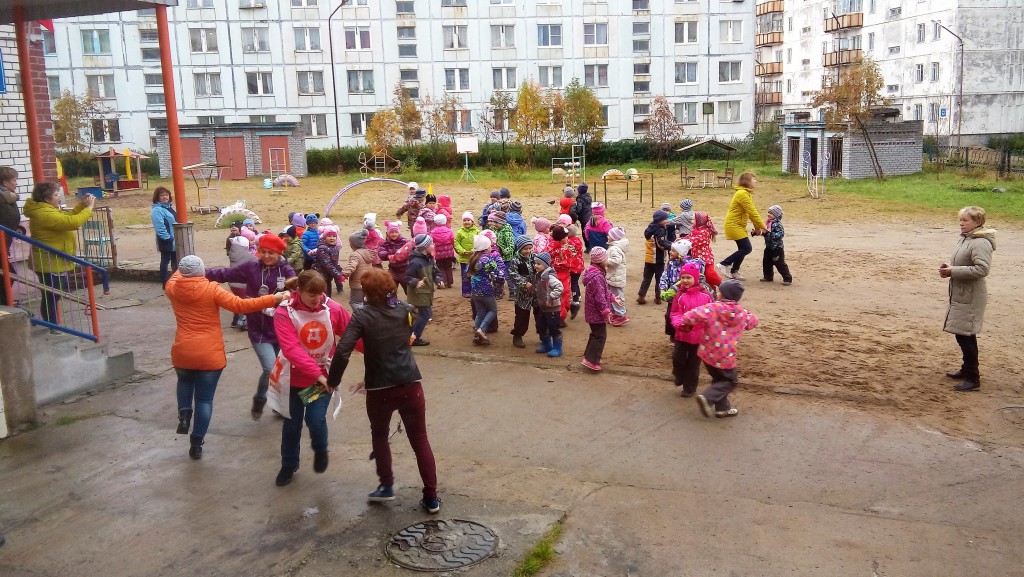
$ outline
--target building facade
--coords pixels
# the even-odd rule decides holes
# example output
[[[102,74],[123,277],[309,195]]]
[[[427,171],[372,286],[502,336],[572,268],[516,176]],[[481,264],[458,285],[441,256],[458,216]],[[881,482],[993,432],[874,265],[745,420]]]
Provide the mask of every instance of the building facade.
[[[397,83],[415,97],[457,95],[465,110],[451,122],[458,132],[479,132],[480,116],[494,91],[515,91],[530,78],[549,90],[563,89],[574,78],[591,87],[602,104],[608,140],[643,138],[653,97],[666,95],[687,135],[734,139],[748,135],[754,123],[754,13],[752,3],[739,0],[352,0],[338,9],[338,0],[181,0],[179,7],[169,8],[180,123],[195,124],[302,122],[308,147],[359,146],[374,111],[390,106]],[[93,124],[92,136],[97,143],[153,149],[158,130],[166,127],[155,19],[148,11],[56,20],[56,33],[43,35],[50,95],[55,99],[63,90],[100,97],[112,113]]]

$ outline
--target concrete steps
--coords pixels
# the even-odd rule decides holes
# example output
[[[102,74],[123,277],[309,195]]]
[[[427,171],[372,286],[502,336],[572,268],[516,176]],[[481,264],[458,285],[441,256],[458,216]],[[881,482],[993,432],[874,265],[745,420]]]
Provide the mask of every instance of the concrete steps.
[[[134,354],[130,351],[111,351],[105,343],[98,344],[65,334],[50,334],[50,330],[40,327],[33,327],[31,332],[33,372],[37,405],[43,405],[55,402],[77,394],[95,389],[130,376],[135,373]]]

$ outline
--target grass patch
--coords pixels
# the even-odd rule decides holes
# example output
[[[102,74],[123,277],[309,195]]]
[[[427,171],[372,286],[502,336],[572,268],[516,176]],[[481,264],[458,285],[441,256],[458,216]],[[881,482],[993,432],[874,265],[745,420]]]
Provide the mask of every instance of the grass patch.
[[[57,426],[64,426],[73,424],[77,422],[86,420],[98,417],[102,415],[101,413],[90,413],[92,414],[74,415],[68,415],[59,417],[56,421]]]
[[[512,577],[531,577],[536,574],[547,565],[554,560],[557,555],[554,545],[560,539],[562,532],[562,524],[559,520],[552,527],[532,549],[528,552],[523,560],[512,573]]]

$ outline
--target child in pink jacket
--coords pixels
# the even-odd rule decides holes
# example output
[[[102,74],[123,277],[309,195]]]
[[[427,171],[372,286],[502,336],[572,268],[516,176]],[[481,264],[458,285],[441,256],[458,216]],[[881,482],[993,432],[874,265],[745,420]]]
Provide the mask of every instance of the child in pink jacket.
[[[675,328],[672,360],[674,380],[676,387],[682,387],[681,397],[691,397],[695,394],[698,382],[700,369],[700,359],[697,354],[702,331],[698,326],[685,331],[679,327],[685,313],[698,307],[712,303],[714,298],[699,284],[700,273],[699,266],[692,261],[682,266],[679,278],[679,288],[671,306],[670,318],[671,324]]]
[[[695,396],[704,417],[731,417],[738,414],[738,410],[731,406],[727,396],[735,389],[737,380],[736,359],[736,345],[743,331],[755,328],[758,324],[757,317],[738,304],[744,290],[743,284],[739,280],[730,279],[719,285],[719,300],[684,313],[676,327],[681,330],[701,329],[701,336],[697,353],[713,381],[703,394]]]
[[[456,235],[447,224],[449,219],[442,213],[437,213],[434,218],[435,228],[429,233],[432,238],[435,249],[435,260],[446,289],[453,287],[453,271],[456,260],[454,241]]]

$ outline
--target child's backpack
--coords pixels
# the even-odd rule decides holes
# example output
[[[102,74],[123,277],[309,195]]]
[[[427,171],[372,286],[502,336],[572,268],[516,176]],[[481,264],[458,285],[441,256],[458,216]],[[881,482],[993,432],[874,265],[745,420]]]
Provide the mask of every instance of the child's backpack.
[[[396,264],[401,264],[407,262],[411,254],[415,247],[415,241],[411,239],[406,243],[396,252],[388,257],[389,263]]]

